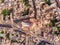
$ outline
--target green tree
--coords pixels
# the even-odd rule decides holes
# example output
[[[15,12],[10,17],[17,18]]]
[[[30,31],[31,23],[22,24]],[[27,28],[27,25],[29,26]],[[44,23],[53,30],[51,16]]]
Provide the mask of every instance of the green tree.
[[[51,20],[51,24],[50,24],[53,28],[55,25],[55,21],[53,20]]]
[[[57,27],[57,28],[60,33],[60,27]]]
[[[24,16],[29,14],[29,9],[26,10],[25,9],[23,13],[22,11],[23,15]]]
[[[8,32],[6,35],[7,40],[8,39],[10,39],[10,34]]]
[[[27,8],[29,5],[29,4],[28,0],[23,0],[24,3]]]
[[[5,33],[3,32],[5,31],[1,31],[1,34]]]
[[[6,9],[5,8],[2,12],[2,13],[4,16],[9,15],[10,15],[10,10]]]
[[[55,17],[52,21],[51,19],[51,26],[54,27],[56,22],[58,22],[56,18]]]
[[[14,36],[14,34],[11,35]]]
[[[25,3],[25,6],[28,7],[30,5],[27,3]]]
[[[45,0],[45,1],[48,5],[52,5],[51,4],[50,0]]]
[[[3,4],[4,2],[4,0],[0,0]]]
[[[17,42],[17,40],[11,40],[12,43]]]
[[[54,34],[59,35],[59,32],[58,31],[54,31]]]

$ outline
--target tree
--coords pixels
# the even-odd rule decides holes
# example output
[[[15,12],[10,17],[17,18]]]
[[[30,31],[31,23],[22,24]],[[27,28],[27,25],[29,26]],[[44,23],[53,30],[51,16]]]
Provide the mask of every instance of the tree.
[[[57,28],[60,33],[60,27],[57,27]]]
[[[51,20],[51,26],[54,27],[55,25],[55,21],[53,20]]]
[[[5,8],[2,12],[2,13],[4,16],[9,15],[10,15],[10,10],[6,9]]]
[[[17,42],[17,40],[11,40],[12,43]]]
[[[0,0],[3,4],[4,2],[4,0]]]
[[[29,4],[28,0],[23,0],[24,3],[27,8],[29,5]]]
[[[22,11],[23,15],[24,16],[29,14],[29,9],[26,10],[25,9],[23,13]]]
[[[56,18],[55,17],[52,21],[51,19],[51,26],[53,26],[54,27],[56,22],[58,22]]]
[[[51,4],[50,0],[45,0],[45,1],[48,5],[52,5]]]
[[[8,39],[10,39],[10,36],[9,38],[10,34],[8,32],[6,35],[7,40]]]
[[[3,32],[5,31],[1,31],[1,34],[5,33]]]

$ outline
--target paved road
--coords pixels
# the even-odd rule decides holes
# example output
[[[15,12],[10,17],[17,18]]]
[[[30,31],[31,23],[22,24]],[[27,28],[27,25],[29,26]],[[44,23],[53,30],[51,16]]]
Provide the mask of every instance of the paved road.
[[[37,11],[35,3],[35,0],[32,0],[34,9],[35,13],[34,14],[36,15],[34,15],[36,19]]]
[[[0,27],[6,27],[11,28],[13,27],[9,24],[0,24]]]

